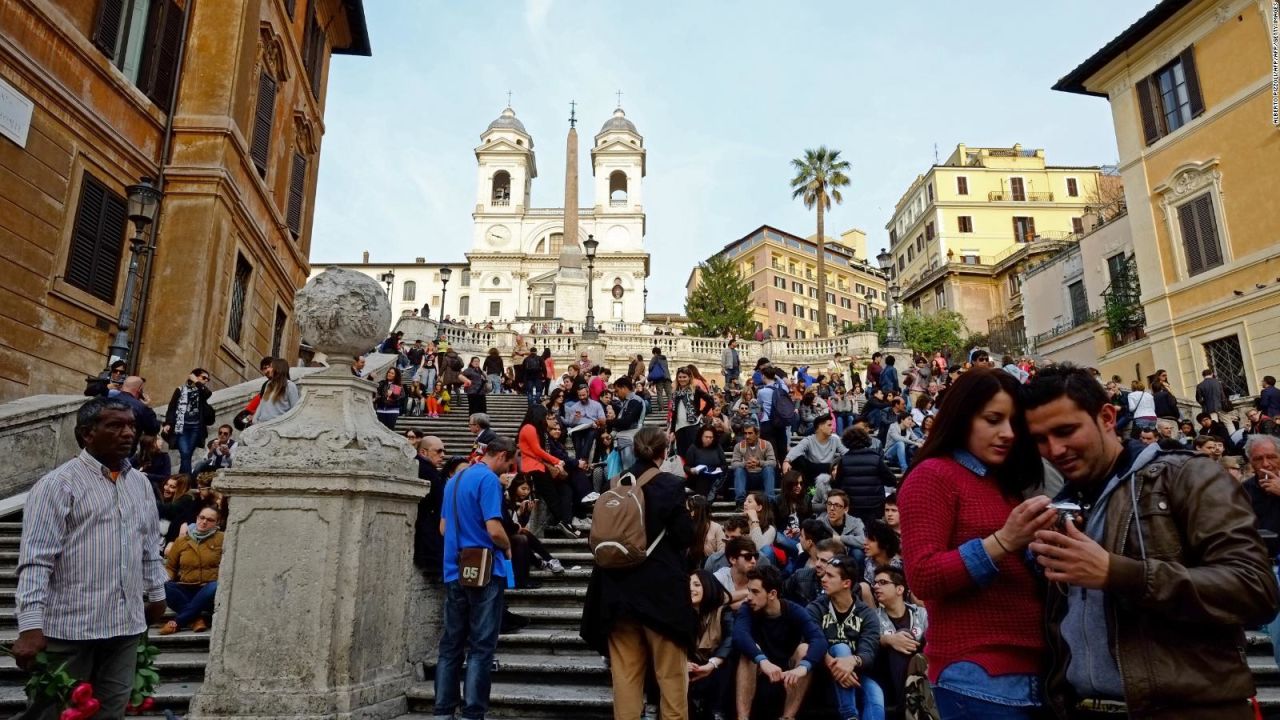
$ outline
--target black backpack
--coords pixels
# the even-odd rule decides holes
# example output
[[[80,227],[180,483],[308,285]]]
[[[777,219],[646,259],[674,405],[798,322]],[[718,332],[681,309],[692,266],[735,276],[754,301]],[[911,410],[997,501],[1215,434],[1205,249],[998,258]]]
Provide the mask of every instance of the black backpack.
[[[770,419],[775,426],[787,428],[794,426],[798,416],[795,404],[788,390],[776,382],[773,386],[773,398]]]
[[[541,374],[544,369],[543,361],[537,356],[533,355],[528,355],[523,361],[522,365],[526,375],[530,377],[535,377]]]

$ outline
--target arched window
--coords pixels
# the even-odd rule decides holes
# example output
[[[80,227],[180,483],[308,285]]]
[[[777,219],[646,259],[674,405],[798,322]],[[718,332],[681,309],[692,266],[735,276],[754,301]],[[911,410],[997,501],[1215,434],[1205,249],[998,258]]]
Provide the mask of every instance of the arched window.
[[[616,170],[610,175],[609,182],[610,206],[621,206],[626,205],[628,190],[626,173],[620,170]]]
[[[470,301],[469,296],[465,295],[459,297],[459,317],[465,319],[470,314]]]
[[[492,184],[492,204],[495,206],[505,206],[509,205],[511,180],[509,173],[503,169],[494,174]]]
[[[563,246],[564,236],[563,232],[558,232],[549,234],[549,241],[548,254],[555,256],[559,256]]]
[[[414,301],[416,298],[416,282],[411,280],[405,282],[403,285],[403,294],[402,301]]]
[[[534,251],[535,254],[545,254],[546,252],[547,242],[546,238],[543,238],[538,241]]]

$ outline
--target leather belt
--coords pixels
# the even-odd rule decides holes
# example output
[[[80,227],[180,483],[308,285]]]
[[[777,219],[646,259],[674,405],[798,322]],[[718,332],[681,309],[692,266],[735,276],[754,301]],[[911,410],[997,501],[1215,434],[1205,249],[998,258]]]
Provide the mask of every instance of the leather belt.
[[[1097,713],[1123,715],[1128,715],[1128,710],[1126,702],[1107,699],[1081,698],[1076,705],[1076,709]]]

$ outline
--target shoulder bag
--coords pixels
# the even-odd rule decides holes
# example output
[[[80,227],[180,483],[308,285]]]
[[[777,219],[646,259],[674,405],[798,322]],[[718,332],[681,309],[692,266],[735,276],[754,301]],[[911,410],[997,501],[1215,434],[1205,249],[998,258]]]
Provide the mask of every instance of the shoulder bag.
[[[459,582],[463,587],[480,588],[487,586],[491,580],[495,561],[493,549],[486,547],[467,547],[459,549],[457,561],[459,570]],[[466,470],[455,479],[452,498],[453,508],[454,532],[459,534],[459,542],[461,542],[457,499],[461,482],[468,475]]]

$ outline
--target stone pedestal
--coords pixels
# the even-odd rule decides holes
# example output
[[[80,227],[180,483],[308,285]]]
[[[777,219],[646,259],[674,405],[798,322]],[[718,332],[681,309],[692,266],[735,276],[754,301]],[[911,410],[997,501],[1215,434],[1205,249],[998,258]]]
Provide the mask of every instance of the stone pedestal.
[[[190,705],[193,718],[330,718],[384,720],[406,712],[405,692],[413,678],[406,633],[411,603],[413,529],[418,500],[427,493],[427,484],[417,479],[412,450],[403,438],[379,424],[372,408],[373,384],[351,376],[347,359],[375,342],[389,322],[390,307],[378,283],[355,272],[331,270],[313,279],[298,295],[299,322],[316,347],[338,362],[300,382],[302,400],[289,413],[246,430],[238,446],[235,469],[220,473],[214,487],[229,496],[230,509],[205,681]]]

